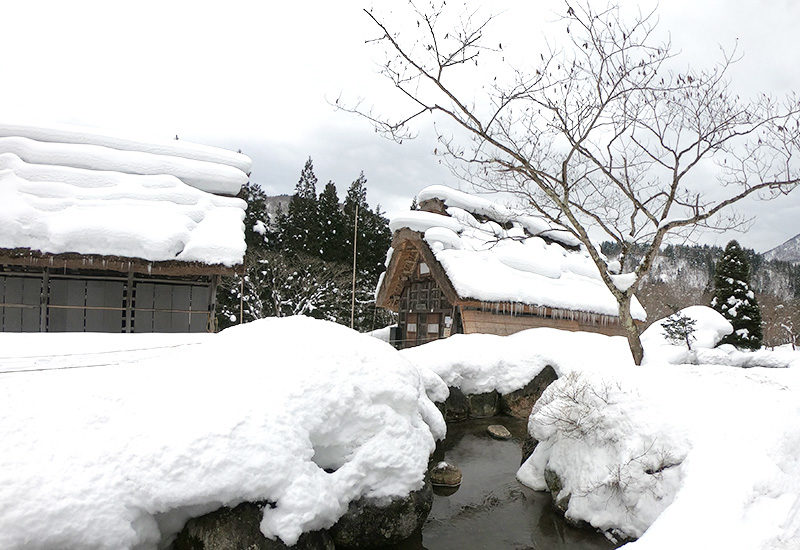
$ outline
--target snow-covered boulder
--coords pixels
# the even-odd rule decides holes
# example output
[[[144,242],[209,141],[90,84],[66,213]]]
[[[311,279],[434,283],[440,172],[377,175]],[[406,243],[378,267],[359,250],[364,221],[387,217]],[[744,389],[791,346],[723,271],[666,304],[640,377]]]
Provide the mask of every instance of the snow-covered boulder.
[[[679,313],[695,321],[692,345],[693,350],[697,350],[714,348],[724,337],[733,331],[733,327],[723,316],[713,309],[706,306],[697,305],[682,309]],[[671,342],[664,336],[663,323],[666,319],[660,319],[648,327],[641,335],[641,341],[645,352],[643,363],[648,363],[654,361],[666,361],[677,364],[696,362],[695,355],[684,345],[678,345]]]
[[[175,352],[125,354],[127,359],[89,353],[64,363],[74,368],[5,373],[0,396],[0,549],[109,548],[156,549],[178,532],[188,518],[247,501],[273,503],[264,508],[260,530],[291,545],[304,532],[331,527],[345,512],[350,502],[363,498],[390,500],[421,488],[435,440],[445,434],[444,420],[426,394],[424,378],[388,344],[333,323],[300,317],[264,320],[232,328]],[[49,334],[42,334],[28,353],[33,366],[46,351]],[[26,357],[15,348],[13,335],[6,335],[4,353],[14,356],[17,367]],[[137,340],[146,349],[146,337]]]

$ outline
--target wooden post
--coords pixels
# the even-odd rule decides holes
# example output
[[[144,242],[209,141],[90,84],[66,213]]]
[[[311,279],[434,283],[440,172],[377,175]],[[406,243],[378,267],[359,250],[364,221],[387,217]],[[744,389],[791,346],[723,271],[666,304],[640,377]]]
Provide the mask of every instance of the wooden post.
[[[243,324],[243,305],[244,283],[244,274],[243,274],[240,280],[240,309],[239,324]]]
[[[125,332],[129,333],[133,332],[133,311],[132,302],[133,298],[134,276],[133,271],[129,271],[127,278],[127,300],[125,312],[126,322],[126,328]]]
[[[354,329],[354,318],[355,296],[356,270],[357,248],[357,235],[358,225],[359,203],[356,201],[354,232],[353,255],[353,270],[352,279],[351,302],[351,311],[350,328]]]
[[[40,296],[40,332],[47,332],[48,328],[47,322],[48,314],[49,290],[49,272],[47,268],[43,268],[42,286]]]
[[[219,275],[211,275],[209,309],[207,327],[207,332],[216,333],[218,328],[216,314],[216,305],[217,299],[216,297],[219,279]]]

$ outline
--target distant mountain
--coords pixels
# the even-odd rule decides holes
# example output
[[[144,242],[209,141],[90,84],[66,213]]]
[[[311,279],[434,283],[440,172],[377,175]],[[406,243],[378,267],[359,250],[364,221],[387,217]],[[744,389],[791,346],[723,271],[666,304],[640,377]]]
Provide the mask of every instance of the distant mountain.
[[[800,233],[780,245],[764,253],[763,256],[766,260],[774,260],[788,262],[796,264],[800,262]]]

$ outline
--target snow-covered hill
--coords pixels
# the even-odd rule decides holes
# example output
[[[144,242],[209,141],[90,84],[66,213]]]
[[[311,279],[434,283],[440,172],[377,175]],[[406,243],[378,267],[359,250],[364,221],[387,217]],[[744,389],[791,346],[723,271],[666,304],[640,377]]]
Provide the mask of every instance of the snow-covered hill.
[[[764,259],[769,260],[774,260],[795,263],[800,263],[800,233],[780,245],[768,251],[763,254]]]

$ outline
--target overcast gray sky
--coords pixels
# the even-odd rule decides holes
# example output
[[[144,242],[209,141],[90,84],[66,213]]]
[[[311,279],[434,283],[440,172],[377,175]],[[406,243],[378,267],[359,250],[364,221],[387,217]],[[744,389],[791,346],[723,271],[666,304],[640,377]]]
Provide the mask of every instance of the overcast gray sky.
[[[351,0],[294,2],[244,1],[33,2],[14,0],[3,3],[4,30],[0,35],[0,104],[5,108],[2,118],[15,122],[79,124],[127,135],[183,139],[240,150],[254,158],[252,178],[270,194],[291,193],[306,157],[312,156],[320,183],[335,180],[341,196],[362,169],[367,177],[370,203],[378,202],[390,213],[407,209],[416,191],[435,182],[455,186],[460,183],[434,158],[432,134],[423,132],[419,139],[399,145],[380,138],[367,123],[328,105],[341,93],[390,107],[390,91],[376,73],[381,51],[363,44],[375,34],[362,10],[371,2]],[[796,30],[800,24],[800,2],[789,0],[664,0],[659,10],[661,31],[670,33],[674,46],[682,52],[687,64],[704,65],[717,58],[718,44],[731,47],[736,39],[745,55],[733,72],[734,85],[746,94],[762,91],[778,94],[800,89],[800,58]],[[563,4],[555,0],[504,0],[485,4],[489,10],[502,12],[495,24],[505,43],[534,49],[543,34],[558,29],[551,24]],[[708,238],[723,242],[730,237],[738,238],[744,245],[763,252],[800,232],[800,195],[799,191],[775,202],[747,204],[747,211],[758,218],[749,233]],[[653,6],[654,1],[622,1],[624,9]],[[374,2],[383,9],[397,2]]]

